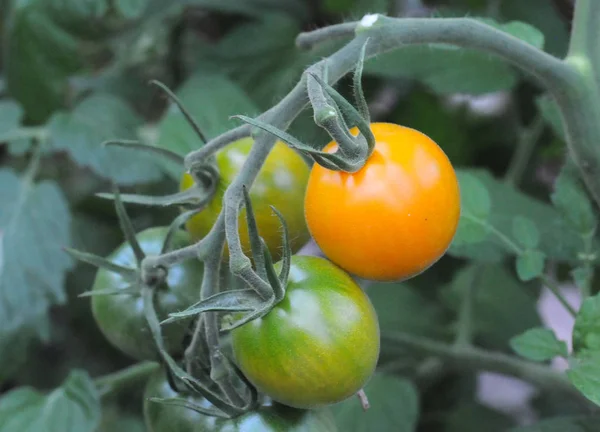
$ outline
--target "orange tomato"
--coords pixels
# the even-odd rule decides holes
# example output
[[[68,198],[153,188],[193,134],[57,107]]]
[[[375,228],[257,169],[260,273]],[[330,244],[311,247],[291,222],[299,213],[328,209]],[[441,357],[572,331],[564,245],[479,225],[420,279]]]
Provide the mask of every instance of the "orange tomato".
[[[305,216],[311,234],[325,255],[332,261],[352,274],[368,279],[384,281],[394,281],[406,279],[421,273],[437,261],[447,251],[456,231],[460,214],[460,199],[459,186],[455,171],[442,149],[426,135],[413,129],[389,123],[372,123],[371,127],[376,141],[375,149],[362,169],[354,173],[329,170],[315,163],[310,175],[305,200]],[[323,151],[335,152],[337,144],[331,141]],[[351,132],[355,135],[359,132],[354,128]]]

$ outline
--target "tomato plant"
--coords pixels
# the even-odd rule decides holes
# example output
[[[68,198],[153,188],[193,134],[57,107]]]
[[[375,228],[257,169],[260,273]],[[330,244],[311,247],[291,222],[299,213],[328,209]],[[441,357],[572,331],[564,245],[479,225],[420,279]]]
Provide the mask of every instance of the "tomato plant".
[[[375,140],[375,149],[362,169],[354,173],[334,171],[316,164],[312,169],[306,195],[305,208],[306,218],[311,234],[328,258],[346,270],[361,277],[376,280],[399,280],[411,277],[427,269],[445,253],[456,231],[460,214],[460,197],[458,181],[453,167],[441,148],[423,133],[403,126],[385,123],[375,123],[371,125]],[[331,141],[324,150],[330,152],[337,150],[337,143]]]
[[[137,280],[127,280],[124,276],[105,269],[99,269],[92,288],[92,294],[105,290],[124,290],[125,294],[93,295],[91,304],[94,318],[100,330],[112,344],[130,356],[137,359],[157,359],[157,352],[144,316],[141,293],[131,292],[131,288],[136,286]],[[170,268],[166,278],[159,288],[156,300],[157,313],[164,318],[171,312],[176,312],[192,304],[197,297],[203,274],[201,263],[187,261]],[[168,228],[156,227],[145,230],[136,235],[142,249],[147,254],[159,254]],[[167,349],[174,353],[181,352],[184,348],[183,344],[190,322],[179,322],[165,326],[163,330]],[[125,242],[109,255],[108,259],[115,264],[135,268],[136,262],[132,247]],[[190,243],[189,235],[180,230],[173,237],[173,247],[183,247]]]
[[[315,410],[300,410],[265,401],[259,409],[239,416],[232,420],[207,416],[187,408],[165,405],[150,401],[149,398],[167,398],[182,397],[174,391],[165,376],[164,372],[159,370],[150,377],[146,386],[144,396],[144,416],[148,432],[166,432],[170,431],[185,432],[252,432],[256,431],[273,432],[337,432],[331,413],[327,409]],[[186,400],[204,408],[210,408],[211,404],[201,397],[186,396]]]
[[[339,402],[358,392],[368,381],[374,371],[379,355],[379,328],[376,314],[367,296],[355,282],[342,270],[322,258],[303,256],[293,256],[285,298],[265,316],[234,330],[232,334],[232,345],[235,357],[242,371],[257,388],[275,400],[293,407],[308,408]]]
[[[272,255],[277,259],[281,254],[281,238],[278,221],[269,206],[275,206],[284,216],[288,224],[292,237],[292,248],[295,252],[308,240],[309,236],[303,214],[303,201],[309,174],[309,168],[300,155],[282,142],[277,142],[258,175],[250,191],[259,229]],[[224,193],[242,167],[253,144],[253,138],[244,138],[232,143],[215,155],[220,178],[216,194],[203,211],[189,220],[186,226],[193,238],[201,239],[210,231],[222,209]],[[244,219],[244,212],[240,217],[239,230],[243,249],[248,253],[250,249],[248,235]],[[190,174],[184,174],[181,184],[182,191],[188,188],[194,183]]]
[[[600,404],[600,258],[600,49],[600,0],[402,0],[87,1],[0,0],[0,432],[53,430],[87,432],[162,430],[298,430],[368,432],[600,430],[597,408]]]

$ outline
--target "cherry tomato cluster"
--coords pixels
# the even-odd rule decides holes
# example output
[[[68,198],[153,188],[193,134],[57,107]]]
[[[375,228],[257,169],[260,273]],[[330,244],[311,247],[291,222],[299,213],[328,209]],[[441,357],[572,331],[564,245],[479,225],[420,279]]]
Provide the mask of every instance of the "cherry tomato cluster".
[[[312,236],[328,259],[293,255],[285,297],[267,314],[233,330],[231,343],[235,361],[248,380],[274,403],[235,420],[236,425],[262,422],[265,430],[291,430],[288,422],[294,419],[296,430],[316,430],[313,425],[325,421],[318,408],[344,400],[364,387],[374,372],[379,356],[379,326],[376,313],[368,297],[350,275],[381,281],[395,281],[407,279],[427,269],[445,253],[456,231],[460,214],[459,186],[453,167],[441,148],[424,134],[412,129],[389,123],[372,123],[371,127],[375,138],[375,147],[363,168],[353,173],[334,171],[315,164],[311,170],[299,155],[282,142],[277,142],[250,190],[259,233],[263,237],[272,256],[281,258],[281,226],[269,206],[275,206],[286,220],[294,253]],[[107,339],[129,355],[141,359],[157,357],[137,298],[128,296],[98,296],[93,299],[93,313]],[[221,211],[224,192],[241,169],[253,142],[248,138],[233,143],[215,155],[220,178],[215,196],[206,208],[187,222],[187,232],[178,233],[179,245],[201,239],[209,232]],[[170,269],[165,291],[158,296],[157,313],[164,317],[170,312],[184,309],[196,301],[203,270],[197,262],[181,264]],[[152,403],[144,407],[149,430],[228,430],[218,418],[208,418],[183,408]],[[146,253],[158,253],[165,229],[157,228],[139,233],[140,244]],[[174,323],[164,330],[169,351],[181,350],[188,325]],[[94,289],[127,287],[128,281],[103,270],[98,273]],[[155,375],[148,384],[148,397],[166,397],[173,392],[162,375]],[[130,247],[123,245],[109,258],[119,265],[133,264],[134,256]],[[240,216],[240,235],[244,252],[250,253],[248,231]],[[192,187],[193,179],[186,174],[181,181],[181,190]],[[332,141],[323,150],[334,153],[338,145]],[[293,411],[309,408],[317,411]]]

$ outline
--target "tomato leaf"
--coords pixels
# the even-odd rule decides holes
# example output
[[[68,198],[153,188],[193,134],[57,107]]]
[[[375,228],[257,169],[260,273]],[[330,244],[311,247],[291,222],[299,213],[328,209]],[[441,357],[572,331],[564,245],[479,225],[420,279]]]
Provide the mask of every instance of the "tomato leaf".
[[[258,109],[241,88],[224,76],[202,72],[192,76],[177,90],[176,94],[198,125],[206,137],[210,139],[236,126],[236,124],[230,120],[230,116],[241,114],[256,115],[259,111]],[[173,103],[161,119],[158,128],[158,137],[156,145],[184,156],[189,152],[200,148],[203,144],[183,115]],[[183,170],[181,166],[174,166],[170,164],[164,164],[169,174],[178,180]]]
[[[585,350],[600,351],[600,293],[584,300],[577,314],[572,334],[572,343],[574,352],[578,353]]]
[[[507,245],[506,240],[515,241],[513,230],[513,218],[518,215],[534,221],[540,234],[540,241],[538,249],[550,259],[569,262],[575,262],[582,245],[580,236],[569,228],[564,219],[555,208],[517,190],[513,187],[495,178],[487,171],[476,169],[456,170],[460,180],[464,183],[465,174],[476,177],[485,187],[489,194],[492,209],[487,219],[480,218],[473,221],[472,213],[468,211],[471,204],[462,197],[474,193],[469,190],[463,191],[464,187],[461,182],[461,199],[467,211],[463,212],[455,239],[448,252],[452,256],[472,259],[478,261],[497,262],[509,255],[515,255],[516,251]],[[480,224],[485,223],[484,227],[477,229],[487,231],[487,235],[483,238],[483,231],[477,232],[478,236],[473,236],[466,242],[461,231],[461,224],[466,225],[472,222]],[[476,201],[481,200],[480,194],[476,192],[471,200]],[[487,209],[487,200],[484,201]],[[474,239],[480,240],[475,243]]]
[[[532,249],[538,247],[540,240],[540,234],[534,222],[530,219],[519,215],[513,219],[512,232],[516,243],[525,249]]]
[[[370,408],[364,413],[357,397],[352,397],[332,407],[337,426],[342,431],[366,432],[377,431],[386,431],[409,432],[416,431],[419,409],[419,400],[417,391],[410,381],[391,375],[375,374],[364,390],[369,400]]]
[[[127,19],[137,19],[144,13],[150,2],[150,0],[114,0],[114,6],[115,8],[121,16]]]
[[[100,419],[100,402],[98,393],[87,373],[77,370],[72,372],[62,385],[46,395],[28,387],[18,388],[5,394],[0,399],[0,432],[53,432],[64,431],[91,432],[95,431]]]
[[[547,361],[557,356],[566,357],[568,356],[567,346],[565,342],[558,340],[554,332],[550,329],[540,327],[536,327],[528,330],[521,334],[510,339],[510,347],[519,355],[530,360],[537,361]]]
[[[544,253],[538,250],[528,250],[517,256],[516,265],[517,275],[521,281],[526,282],[534,279],[542,275],[544,268],[546,257]]]
[[[504,432],[509,428],[515,424],[515,421],[509,416],[486,406],[472,401],[465,401],[452,411],[445,422],[443,432],[481,432],[482,425],[485,425],[486,432]]]
[[[16,155],[20,155],[26,152],[31,147],[31,140],[27,138],[19,138],[19,129],[24,113],[23,108],[16,102],[12,100],[2,100],[0,103],[0,143],[4,142],[8,143],[8,149],[11,154]]]
[[[538,109],[542,115],[546,123],[550,126],[557,137],[564,139],[566,136],[563,122],[558,105],[556,103],[549,94],[545,94],[538,97],[535,101]]]
[[[444,329],[445,325],[442,308],[435,302],[429,300],[408,282],[394,284],[386,283],[374,283],[368,286],[366,291],[377,313],[382,332],[400,329],[415,334],[432,336],[439,335],[440,331]]]
[[[460,186],[461,202],[461,217],[459,221],[459,225],[452,246],[456,247],[457,245],[482,242],[487,237],[488,233],[486,226],[486,221],[489,216],[491,208],[491,203],[489,194],[484,184],[474,176],[468,173],[458,172],[457,174]]]
[[[104,141],[116,139],[131,139],[135,138],[136,129],[141,125],[141,120],[132,109],[117,97],[105,94],[95,94],[83,100],[72,112],[59,112],[53,115],[48,124],[50,145],[55,151],[67,151],[73,160],[80,165],[88,166],[99,176],[109,178],[123,185],[129,185],[137,183],[153,181],[161,178],[161,171],[156,163],[156,159],[139,150],[113,146],[105,147],[101,145]]]
[[[572,417],[560,417],[543,420],[532,425],[513,428],[508,432],[595,432],[600,430],[600,416],[574,416]]]
[[[36,184],[28,177],[20,178],[11,169],[2,169],[0,173],[0,249],[0,340],[23,327],[40,322],[46,314],[50,306],[64,303],[66,299],[64,285],[66,272],[74,265],[72,259],[60,249],[70,242],[70,223],[71,217],[67,203],[61,191],[53,181],[44,181]]]
[[[600,405],[600,351],[587,351],[570,360],[570,367],[566,373],[569,380],[584,396],[597,405]]]
[[[513,274],[500,265],[490,264],[480,264],[482,267],[480,275],[474,279],[472,272],[476,271],[477,266],[473,265],[463,268],[456,273],[453,280],[442,292],[443,299],[457,314],[461,304],[461,300],[471,283],[476,283],[476,293],[473,308],[473,329],[476,336],[485,342],[486,346],[495,349],[508,349],[508,341],[515,335],[523,332],[530,328],[542,325],[536,308],[536,299],[533,292],[529,294],[528,287],[514,278]]]
[[[563,166],[554,186],[554,192],[551,196],[552,202],[562,215],[569,227],[583,237],[591,236],[595,232],[597,225],[597,219],[591,202],[581,182],[576,168],[570,158]]]

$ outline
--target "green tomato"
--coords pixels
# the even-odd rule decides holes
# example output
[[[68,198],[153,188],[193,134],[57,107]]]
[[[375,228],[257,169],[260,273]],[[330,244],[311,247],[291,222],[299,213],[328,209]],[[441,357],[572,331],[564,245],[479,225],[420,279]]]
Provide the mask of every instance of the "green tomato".
[[[139,360],[156,359],[158,354],[143,312],[143,302],[141,294],[105,295],[97,295],[92,297],[91,303],[93,315],[98,326],[109,342],[131,357]],[[166,319],[169,313],[180,311],[197,301],[203,276],[203,264],[199,261],[189,260],[170,267],[165,281],[156,294],[155,306],[159,319]],[[162,326],[163,339],[167,350],[173,354],[181,352],[183,342],[189,326],[189,321],[181,321]],[[155,227],[139,232],[136,236],[145,255],[156,255],[160,253],[168,228],[164,227]],[[131,281],[125,280],[122,275],[103,269],[98,269],[92,291],[111,289],[125,289],[130,286]],[[123,243],[107,258],[118,265],[135,268],[137,264],[132,248],[128,243]],[[174,235],[172,244],[174,248],[180,248],[190,244],[191,240],[186,232],[179,231]]]
[[[372,375],[379,357],[380,343],[379,325],[376,313],[368,297],[346,272],[325,259],[307,256],[293,256],[285,298],[264,317],[252,321],[232,331],[232,347],[236,361],[247,378],[262,392],[274,400],[286,405],[299,408],[312,408],[339,402],[351,396],[364,387]],[[281,262],[274,265],[279,272]]]
[[[270,207],[271,205],[281,212],[287,222],[293,253],[308,241],[310,237],[304,216],[304,198],[310,170],[308,166],[301,156],[281,141],[277,141],[262,167],[249,192],[251,198],[260,236],[264,239],[274,260],[280,259],[282,247],[281,232],[281,224]],[[207,235],[217,219],[222,208],[224,193],[241,169],[254,142],[252,138],[244,138],[231,144],[216,154],[216,160],[220,178],[217,190],[214,197],[200,213],[189,220],[185,225],[195,241]],[[245,253],[250,254],[250,247],[244,209],[241,210],[239,221],[240,240]],[[181,181],[180,190],[186,190],[194,184],[193,178],[185,173]],[[228,250],[226,245],[225,256],[228,256]]]
[[[305,411],[271,403],[265,403],[259,410],[246,413],[233,419],[223,419],[215,417],[206,416],[187,408],[167,405],[149,401],[150,397],[164,398],[183,397],[172,389],[166,379],[164,371],[158,370],[150,378],[147,384],[144,396],[144,415],[146,426],[149,432],[312,432],[333,432],[337,431],[331,412],[327,409]],[[187,396],[187,400],[205,408],[211,407],[210,403],[203,398]]]

